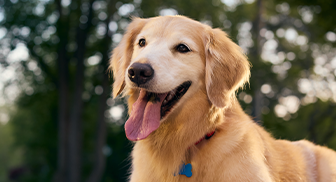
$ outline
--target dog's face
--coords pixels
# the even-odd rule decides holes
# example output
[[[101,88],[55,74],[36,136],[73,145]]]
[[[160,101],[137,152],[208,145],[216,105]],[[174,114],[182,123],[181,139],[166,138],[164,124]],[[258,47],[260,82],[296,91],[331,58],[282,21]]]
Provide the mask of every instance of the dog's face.
[[[124,37],[118,46],[113,52],[112,60],[112,66],[115,80],[112,93],[116,96],[125,89],[130,98],[131,113],[130,117],[125,126],[127,137],[131,140],[140,140],[145,138],[159,127],[161,122],[168,122],[169,118],[175,112],[183,112],[183,105],[189,101],[197,92],[203,92],[205,97],[214,105],[221,108],[228,106],[233,96],[235,91],[247,81],[249,77],[249,64],[245,57],[237,45],[227,38],[225,33],[217,29],[212,29],[208,26],[181,16],[170,16],[147,19],[134,19],[128,28]]]
[[[191,82],[193,87],[195,86],[203,73],[205,65],[204,58],[203,40],[196,33],[190,32],[190,29],[203,28],[200,26],[196,26],[187,21],[183,21],[171,22],[164,19],[159,18],[154,21],[150,21],[143,27],[141,31],[136,37],[133,44],[133,52],[131,61],[125,74],[125,81],[127,86],[131,88],[145,88],[148,92],[161,93],[166,93],[171,91],[186,82]],[[141,65],[148,65],[153,71],[152,76],[150,79],[142,81],[134,80],[131,75],[128,75],[131,69],[137,70],[137,65],[141,67]],[[137,78],[137,75],[132,76]]]

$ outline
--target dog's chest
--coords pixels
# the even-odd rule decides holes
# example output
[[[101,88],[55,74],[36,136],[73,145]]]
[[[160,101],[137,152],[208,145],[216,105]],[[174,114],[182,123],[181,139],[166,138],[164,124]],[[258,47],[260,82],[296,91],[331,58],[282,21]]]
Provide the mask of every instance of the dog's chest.
[[[183,172],[189,174],[189,169],[192,174],[189,178],[184,174],[177,175],[173,173],[174,166],[172,166],[178,162],[173,160],[173,158],[168,158],[160,161],[152,156],[149,151],[144,148],[136,146],[136,154],[133,152],[133,169],[131,177],[131,182],[155,182],[159,181],[168,182],[199,182],[238,181],[256,181],[272,181],[267,167],[256,161],[240,160],[242,155],[238,153],[229,157],[221,158],[213,151],[208,151],[206,153],[199,153],[193,156],[190,161],[190,167]],[[179,163],[181,165],[184,163],[180,162]]]

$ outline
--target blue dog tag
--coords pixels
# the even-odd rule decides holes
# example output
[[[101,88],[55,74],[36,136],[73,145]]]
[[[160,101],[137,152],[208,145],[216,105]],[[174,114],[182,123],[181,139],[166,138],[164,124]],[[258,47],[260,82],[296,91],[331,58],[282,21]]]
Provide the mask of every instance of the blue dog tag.
[[[183,164],[183,165],[179,173],[179,175],[184,175],[188,177],[191,177],[192,175],[192,170],[191,172],[192,168],[192,166],[189,162],[188,164]]]

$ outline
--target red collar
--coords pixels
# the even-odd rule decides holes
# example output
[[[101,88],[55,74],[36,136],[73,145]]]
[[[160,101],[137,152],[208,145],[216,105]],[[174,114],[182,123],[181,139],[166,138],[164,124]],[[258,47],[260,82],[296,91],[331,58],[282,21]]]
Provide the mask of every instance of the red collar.
[[[213,131],[207,134],[194,144],[196,145],[198,144],[205,139],[207,140],[211,138],[215,133],[216,130]]]

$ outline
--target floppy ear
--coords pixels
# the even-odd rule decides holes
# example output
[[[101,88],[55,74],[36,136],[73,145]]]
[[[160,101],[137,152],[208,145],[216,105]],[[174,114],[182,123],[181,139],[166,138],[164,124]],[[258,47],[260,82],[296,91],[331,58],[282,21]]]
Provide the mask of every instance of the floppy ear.
[[[222,108],[226,106],[231,103],[231,99],[234,99],[235,91],[240,87],[244,86],[244,84],[248,82],[250,75],[250,64],[248,61],[241,48],[227,37],[227,34],[219,29],[211,29],[208,34],[206,48],[206,76],[205,80],[207,93],[210,101],[216,106]]]
[[[114,98],[122,92],[125,86],[125,72],[131,61],[133,50],[134,42],[136,37],[140,32],[144,26],[146,24],[147,20],[139,18],[134,18],[127,28],[126,32],[118,46],[113,50],[112,56],[110,60],[110,68],[112,67],[114,79],[113,88],[113,96]]]

